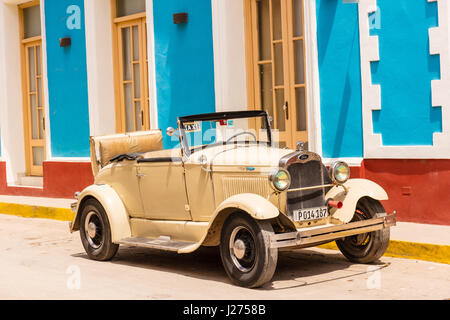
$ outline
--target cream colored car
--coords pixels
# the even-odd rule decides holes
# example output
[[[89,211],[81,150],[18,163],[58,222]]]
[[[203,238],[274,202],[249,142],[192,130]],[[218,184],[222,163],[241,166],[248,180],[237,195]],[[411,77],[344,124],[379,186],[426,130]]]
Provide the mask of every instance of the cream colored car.
[[[96,260],[107,260],[114,257],[120,244],[145,247],[190,254],[201,246],[219,246],[225,272],[235,284],[247,287],[258,287],[271,280],[276,268],[279,248],[305,248],[335,240],[343,254],[351,261],[371,264],[383,255],[389,243],[389,227],[395,225],[395,213],[388,216],[379,201],[388,199],[386,192],[374,182],[362,179],[349,179],[350,169],[343,161],[336,162],[327,170],[318,154],[303,150],[301,144],[294,150],[274,147],[268,114],[263,111],[243,111],[205,114],[178,118],[178,129],[168,128],[166,133],[179,143],[179,148],[162,150],[162,133],[158,130],[91,138],[91,156],[95,183],[76,195],[78,201],[72,206],[76,216],[70,226],[71,231],[80,230],[81,240],[89,257]],[[256,131],[249,128],[264,128]]]

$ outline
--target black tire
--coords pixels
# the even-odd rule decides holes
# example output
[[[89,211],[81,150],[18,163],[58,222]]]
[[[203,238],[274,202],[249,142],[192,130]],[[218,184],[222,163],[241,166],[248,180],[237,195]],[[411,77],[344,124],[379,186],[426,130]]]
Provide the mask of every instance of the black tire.
[[[377,261],[385,252],[389,244],[390,236],[390,228],[385,228],[373,232],[347,237],[337,240],[336,243],[341,252],[349,261],[357,263],[371,263]],[[386,215],[385,210],[379,201],[366,197],[359,200],[352,222],[385,216]]]
[[[243,287],[253,288],[261,286],[271,280],[276,268],[278,256],[278,249],[270,247],[271,238],[274,233],[271,224],[267,221],[257,221],[253,219],[248,215],[244,213],[236,213],[227,218],[221,231],[220,252],[223,265],[226,272],[233,283]],[[240,253],[244,256],[236,255],[235,251],[230,244],[232,241],[235,246],[237,241],[244,246],[240,248]]]
[[[105,261],[112,259],[118,251],[119,245],[112,243],[110,223],[103,207],[96,199],[88,199],[83,206],[80,221],[80,236],[84,248],[89,257],[94,260]],[[95,228],[95,234],[92,233]],[[92,231],[90,236],[89,231]],[[88,226],[92,223],[91,227]]]

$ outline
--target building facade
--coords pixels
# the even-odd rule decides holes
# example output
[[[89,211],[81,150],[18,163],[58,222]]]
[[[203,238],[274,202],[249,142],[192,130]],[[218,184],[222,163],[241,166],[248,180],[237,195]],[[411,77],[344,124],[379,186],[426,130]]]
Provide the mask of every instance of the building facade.
[[[1,137],[0,194],[69,198],[93,181],[90,163],[89,136],[160,128],[175,127],[177,116],[228,110],[264,109],[269,112],[281,146],[294,147],[297,141],[306,141],[309,150],[319,153],[327,164],[342,158],[352,166],[352,176],[371,179],[385,188],[391,199],[384,204],[388,211],[396,210],[401,221],[450,225],[450,198],[443,192],[450,187],[450,5],[447,0],[109,0],[42,0],[38,1],[0,0],[0,131]],[[174,147],[170,138],[164,136],[164,148]]]

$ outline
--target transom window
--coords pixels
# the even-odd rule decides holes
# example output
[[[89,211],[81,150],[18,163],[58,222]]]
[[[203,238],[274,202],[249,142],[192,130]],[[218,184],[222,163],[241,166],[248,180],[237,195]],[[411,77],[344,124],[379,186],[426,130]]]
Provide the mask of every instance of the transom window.
[[[117,13],[116,17],[120,17],[132,15],[138,13],[145,12],[146,9],[145,4],[145,0],[116,0],[116,3]]]

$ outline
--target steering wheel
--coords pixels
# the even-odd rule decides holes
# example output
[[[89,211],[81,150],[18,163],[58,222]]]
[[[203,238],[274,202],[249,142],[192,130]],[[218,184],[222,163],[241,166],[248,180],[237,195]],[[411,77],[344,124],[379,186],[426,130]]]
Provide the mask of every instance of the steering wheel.
[[[243,131],[245,132],[242,132],[235,134],[229,138],[226,142],[227,143],[234,139],[235,138],[241,135],[247,134],[252,136],[253,137],[255,142],[257,141],[257,138],[255,134],[251,132],[247,131]]]

